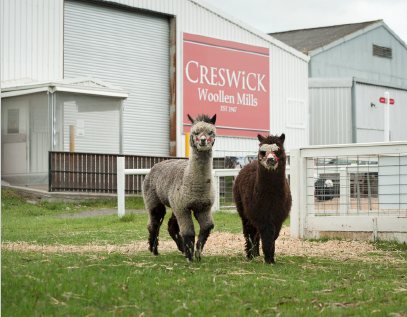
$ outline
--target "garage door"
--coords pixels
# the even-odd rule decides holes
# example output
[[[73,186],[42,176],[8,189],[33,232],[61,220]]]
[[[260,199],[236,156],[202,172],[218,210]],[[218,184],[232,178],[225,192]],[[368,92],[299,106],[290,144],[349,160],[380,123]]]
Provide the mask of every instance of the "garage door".
[[[123,122],[123,149],[125,154],[132,154],[165,156],[169,155],[169,22],[168,17],[130,10],[124,8],[104,5],[93,2],[66,0],[64,15],[64,78],[68,78],[89,76],[100,79],[124,89],[131,91],[130,95],[124,103]],[[103,143],[99,151],[104,152]]]

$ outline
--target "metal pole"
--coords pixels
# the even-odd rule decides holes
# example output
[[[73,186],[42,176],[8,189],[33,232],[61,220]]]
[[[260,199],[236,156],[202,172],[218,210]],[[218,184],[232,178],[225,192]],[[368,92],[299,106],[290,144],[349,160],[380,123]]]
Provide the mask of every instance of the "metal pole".
[[[212,212],[219,211],[220,209],[220,201],[219,185],[220,177],[215,174],[215,171],[213,171],[212,174],[214,182],[215,192],[215,201],[211,209]]]
[[[372,210],[371,194],[370,178],[370,174],[368,173],[367,172],[367,177],[368,191],[369,207],[370,210]]]
[[[386,92],[384,93],[386,102],[385,105],[384,110],[385,108],[384,115],[384,142],[388,142],[390,141],[389,138],[389,92]]]
[[[75,151],[75,127],[74,125],[70,125],[69,127],[70,129],[70,151],[73,152]]]
[[[125,162],[125,158],[123,157],[117,157],[117,186],[118,206],[118,217],[121,218],[125,215],[125,176],[124,172]]]
[[[190,147],[189,143],[190,133],[185,133],[185,157],[189,158],[190,152]]]

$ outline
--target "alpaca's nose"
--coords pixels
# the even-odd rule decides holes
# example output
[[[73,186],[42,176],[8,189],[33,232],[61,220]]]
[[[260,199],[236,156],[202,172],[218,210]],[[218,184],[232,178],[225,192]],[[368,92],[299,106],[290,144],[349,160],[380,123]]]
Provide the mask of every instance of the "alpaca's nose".
[[[205,136],[201,136],[200,140],[200,144],[201,146],[205,146],[207,144],[207,140]]]
[[[269,156],[267,159],[267,164],[270,165],[275,165],[276,161],[275,157],[273,156]]]

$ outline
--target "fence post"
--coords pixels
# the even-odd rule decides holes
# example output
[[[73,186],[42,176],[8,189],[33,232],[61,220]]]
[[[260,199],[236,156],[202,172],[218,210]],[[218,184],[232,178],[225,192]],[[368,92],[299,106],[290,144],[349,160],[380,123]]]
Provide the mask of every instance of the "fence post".
[[[125,176],[124,172],[125,166],[125,158],[123,157],[117,157],[117,187],[118,207],[118,217],[121,218],[124,216],[125,212]]]
[[[220,210],[220,201],[219,203],[220,197],[219,198],[220,193],[219,186],[220,177],[215,174],[215,171],[213,171],[213,176],[215,191],[215,201],[213,205],[211,210],[212,212]]]
[[[300,237],[300,149],[292,149],[290,155],[290,170],[291,174],[290,177],[290,183],[292,198],[292,206],[290,214],[290,219],[291,237],[296,238]]]
[[[349,195],[350,185],[350,181],[348,177],[348,171],[347,167],[344,167],[340,169],[340,212],[341,216],[344,216],[348,214],[349,206]]]
[[[213,203],[211,211],[213,212],[216,211],[220,210],[219,195],[220,195],[219,184],[220,177],[218,175],[217,176],[215,171],[212,171],[212,174],[213,180],[215,183],[215,202]]]

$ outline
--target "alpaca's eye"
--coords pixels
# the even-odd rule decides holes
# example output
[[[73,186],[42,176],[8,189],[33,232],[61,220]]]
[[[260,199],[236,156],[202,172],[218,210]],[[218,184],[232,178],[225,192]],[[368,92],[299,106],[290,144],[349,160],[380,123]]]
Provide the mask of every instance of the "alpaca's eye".
[[[211,131],[210,130],[209,135],[212,135],[214,133]]]
[[[266,154],[266,152],[264,151],[260,151],[260,154],[263,156],[267,155]]]

